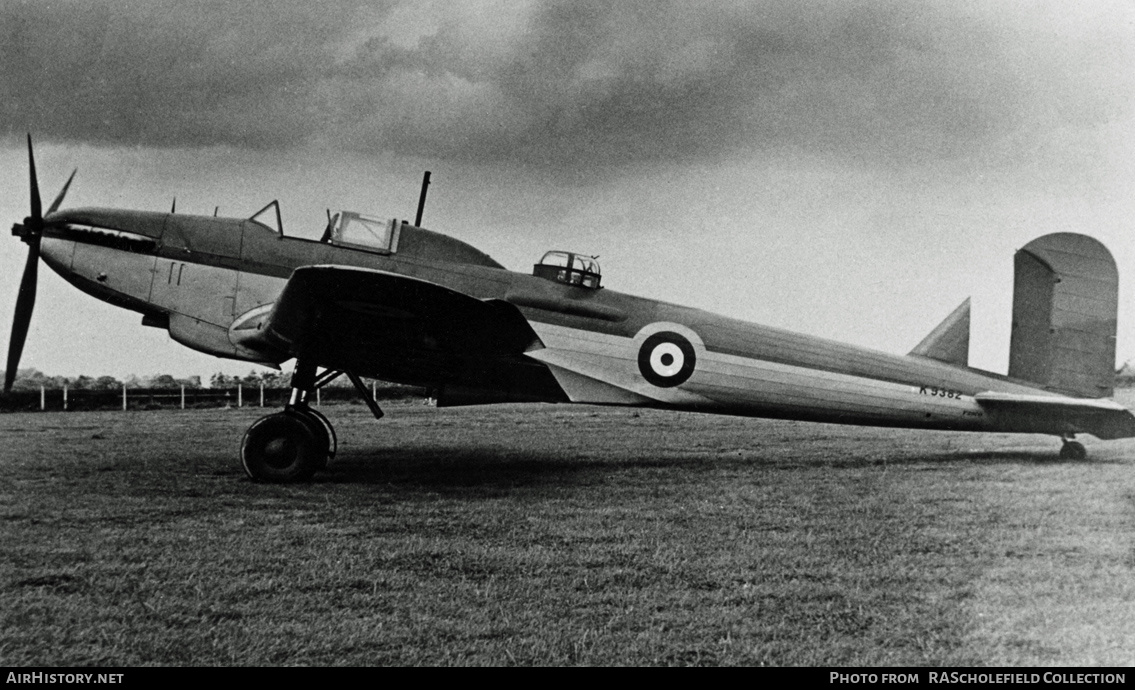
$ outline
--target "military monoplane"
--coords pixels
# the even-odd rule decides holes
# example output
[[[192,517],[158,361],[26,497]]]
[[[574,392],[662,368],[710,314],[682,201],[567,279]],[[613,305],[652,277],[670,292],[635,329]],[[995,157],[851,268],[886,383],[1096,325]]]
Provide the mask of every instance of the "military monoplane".
[[[274,366],[295,359],[289,401],[282,410],[253,422],[240,443],[240,460],[249,478],[267,482],[304,482],[324,468],[337,443],[332,425],[311,403],[315,390],[342,374],[350,379],[377,418],[383,413],[362,382],[363,377],[430,388],[439,407],[513,402],[618,405],[833,423],[928,429],[1050,434],[1062,439],[1061,458],[1085,458],[1080,433],[1111,440],[1135,436],[1135,415],[1109,398],[1113,394],[1118,281],[1115,261],[1101,242],[1080,233],[1055,233],[1038,238],[1017,251],[1008,376],[969,367],[969,301],[964,302],[907,355],[893,355],[609,290],[594,256],[573,251],[548,250],[528,274],[509,270],[470,244],[420,226],[402,220],[349,211],[332,214],[319,240],[285,234],[277,200],[245,218],[94,208],[59,209],[72,178],[43,212],[29,134],[31,212],[12,232],[30,247],[16,303],[4,391],[11,389],[32,316],[40,259],[81,292],[141,315],[141,325],[165,330],[178,343],[210,355]]]

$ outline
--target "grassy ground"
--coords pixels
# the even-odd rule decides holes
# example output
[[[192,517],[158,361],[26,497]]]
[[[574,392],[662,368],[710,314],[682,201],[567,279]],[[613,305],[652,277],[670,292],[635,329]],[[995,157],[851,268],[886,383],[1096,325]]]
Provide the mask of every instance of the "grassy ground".
[[[0,414],[0,663],[19,665],[118,664],[713,664],[838,665],[1129,664],[1135,644],[1135,442],[1089,443],[1089,461],[1061,462],[1056,439],[886,430],[590,407],[512,406],[443,410],[403,404],[375,423],[361,406],[327,407],[341,438],[340,458],[310,486],[265,486],[246,481],[234,457],[240,436],[261,410]]]

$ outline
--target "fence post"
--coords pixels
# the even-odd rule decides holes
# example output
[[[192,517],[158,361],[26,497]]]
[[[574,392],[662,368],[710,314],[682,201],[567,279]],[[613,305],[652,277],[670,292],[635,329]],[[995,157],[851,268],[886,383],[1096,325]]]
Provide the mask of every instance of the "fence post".
[[[41,386],[40,407],[43,412],[45,409],[45,391],[44,386]]]
[[[183,411],[185,408],[185,386],[181,384],[180,399],[180,407]]]
[[[63,409],[65,412],[68,408],[68,388],[65,383],[63,386]]]
[[[122,407],[123,411],[127,411],[127,391],[126,384],[123,384],[122,391]]]
[[[372,390],[371,392],[372,396],[372,400],[377,400],[376,395],[376,381],[372,379]]]
[[[242,384],[238,383],[237,398],[237,405],[240,409],[243,405],[242,398]]]
[[[259,388],[259,405],[262,409],[264,406],[264,385],[261,381]]]
[[[320,388],[316,388],[316,404],[317,406],[321,406]]]

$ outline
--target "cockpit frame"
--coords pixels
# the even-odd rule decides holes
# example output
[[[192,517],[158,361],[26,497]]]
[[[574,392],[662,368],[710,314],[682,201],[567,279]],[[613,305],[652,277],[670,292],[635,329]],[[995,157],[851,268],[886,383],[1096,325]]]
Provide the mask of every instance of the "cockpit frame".
[[[401,232],[401,223],[396,219],[382,219],[375,216],[348,211],[342,211],[329,218],[327,230],[319,241],[349,248],[387,255],[396,253]],[[248,219],[281,237],[285,237],[278,201],[273,200]]]
[[[346,211],[334,215],[330,222],[331,230],[328,241],[332,244],[372,252],[389,255],[397,252],[401,228],[401,223],[396,219],[383,219],[369,215]]]
[[[538,263],[534,265],[533,272],[534,276],[543,278],[577,287],[596,290],[601,288],[601,271],[596,257],[570,252],[558,250],[554,250],[546,253]]]

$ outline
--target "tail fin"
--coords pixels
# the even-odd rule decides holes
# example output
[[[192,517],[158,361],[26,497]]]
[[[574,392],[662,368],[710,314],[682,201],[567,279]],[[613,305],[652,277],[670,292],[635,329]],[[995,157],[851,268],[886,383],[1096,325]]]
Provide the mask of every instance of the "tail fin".
[[[970,334],[970,299],[968,298],[958,307],[908,354],[925,357],[964,367],[968,365]]]
[[[1015,280],[1009,376],[1038,384],[1052,391],[1079,397],[1109,397],[1113,394],[1118,295],[1118,276],[1115,262],[1108,250],[1095,239],[1075,233],[1054,233],[1035,239],[1017,252],[1015,258]]]

